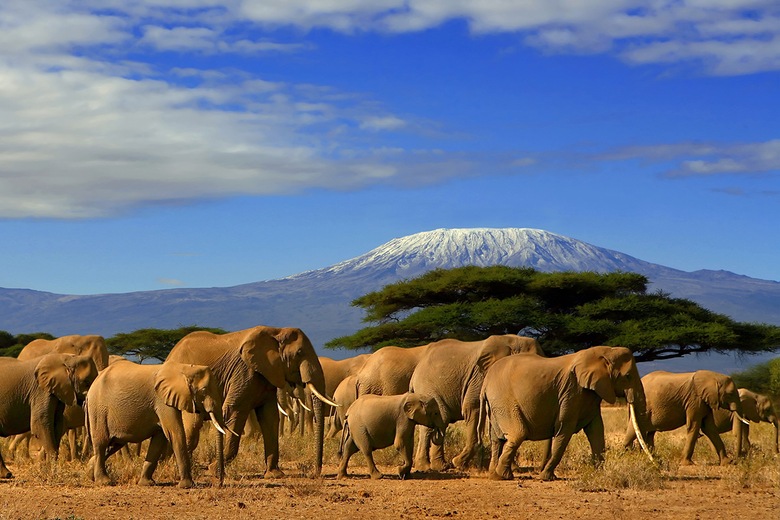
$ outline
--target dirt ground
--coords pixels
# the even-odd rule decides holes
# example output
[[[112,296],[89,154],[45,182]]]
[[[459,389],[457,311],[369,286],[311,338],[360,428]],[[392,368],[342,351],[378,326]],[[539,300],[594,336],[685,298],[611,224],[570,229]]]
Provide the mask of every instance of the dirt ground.
[[[521,518],[584,518],[597,515],[601,518],[625,519],[767,519],[780,518],[780,489],[772,485],[735,489],[732,481],[721,477],[717,466],[682,468],[658,490],[578,491],[567,474],[553,482],[541,482],[531,474],[520,473],[514,481],[497,482],[486,479],[483,474],[442,473],[414,474],[410,480],[400,481],[396,476],[374,481],[359,474],[347,480],[335,480],[336,466],[328,466],[322,479],[299,477],[265,480],[257,475],[238,480],[227,480],[222,488],[212,487],[206,478],[201,478],[197,488],[182,491],[169,482],[153,487],[141,487],[131,484],[97,488],[88,483],[73,485],[43,485],[22,475],[0,482],[0,519],[155,519],[198,518],[247,519],[340,518],[344,519],[461,518],[512,519]],[[389,473],[393,468],[379,468]]]

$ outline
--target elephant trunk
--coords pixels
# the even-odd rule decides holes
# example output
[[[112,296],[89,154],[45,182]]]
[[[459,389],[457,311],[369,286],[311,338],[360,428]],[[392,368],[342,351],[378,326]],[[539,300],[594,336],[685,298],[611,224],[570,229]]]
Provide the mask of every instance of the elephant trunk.
[[[774,426],[775,430],[775,441],[774,445],[775,453],[780,453],[780,420],[775,417],[772,422]]]
[[[324,427],[324,407],[322,402],[313,395],[312,401],[314,420],[315,421],[314,428],[316,444],[315,469],[315,477],[321,476],[323,457]]]
[[[746,425],[750,424],[748,420],[744,418],[742,407],[739,400],[735,401],[730,401],[728,409],[735,414],[739,421]]]
[[[323,459],[324,427],[324,409],[323,400],[329,404],[337,405],[325,397],[325,379],[320,365],[318,360],[315,362],[305,362],[301,364],[301,376],[306,386],[311,392],[314,423],[314,429],[316,446],[315,467],[314,477],[318,477],[321,475]]]

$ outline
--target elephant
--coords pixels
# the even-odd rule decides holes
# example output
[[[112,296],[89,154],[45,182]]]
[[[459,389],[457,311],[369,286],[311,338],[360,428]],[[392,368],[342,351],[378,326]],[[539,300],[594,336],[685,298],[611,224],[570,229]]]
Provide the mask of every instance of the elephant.
[[[346,416],[346,412],[353,402],[357,399],[356,386],[356,375],[350,375],[343,380],[336,389],[333,395],[333,400],[341,406],[334,409],[332,416],[331,427],[327,434],[327,438],[333,438],[343,427],[344,421]]]
[[[106,470],[106,458],[130,443],[139,443],[151,438],[138,485],[154,485],[152,477],[161,456],[170,442],[178,467],[180,489],[193,487],[191,453],[187,448],[181,412],[208,415],[217,430],[224,434],[226,428],[222,414],[222,394],[208,367],[169,361],[155,365],[141,365],[128,360],[115,363],[100,373],[90,388],[84,406],[88,430],[94,454],[89,464],[94,481],[101,486],[111,482]]]
[[[356,374],[365,363],[371,354],[367,353],[339,360],[335,360],[331,358],[323,356],[319,356],[319,360],[322,367],[325,378],[325,387],[327,396],[333,396],[337,387],[345,377]],[[311,429],[313,424],[311,412],[307,411],[303,414],[304,421],[299,424],[302,434],[306,428]],[[334,408],[328,405],[325,405],[323,412],[326,417],[332,416],[334,412]],[[329,438],[333,437],[340,429],[333,430],[333,424],[331,421],[331,426],[326,436]],[[311,392],[306,390],[304,400],[307,404],[311,404]]]
[[[44,456],[56,459],[60,440],[65,428],[63,414],[66,405],[75,406],[83,401],[90,386],[99,373],[91,357],[52,353],[36,359],[22,361],[12,358],[3,358],[0,362],[0,370],[3,375],[0,385],[0,436],[18,435],[30,431],[44,449]],[[11,475],[0,454],[0,477],[9,479]]]
[[[775,436],[773,447],[775,453],[780,453],[780,421],[771,400],[768,396],[756,393],[744,388],[739,388],[738,391],[744,416],[748,421],[757,423],[764,422],[773,424],[775,431]],[[743,424],[736,413],[719,408],[714,413],[715,424],[719,433],[725,433],[733,429],[737,435],[737,447],[736,451],[738,456],[745,455],[750,447],[749,438],[750,424]]]
[[[99,372],[110,364],[110,358],[104,338],[98,335],[69,335],[51,340],[41,339],[36,339],[27,344],[18,355],[17,359],[22,360],[35,359],[49,353],[58,353],[91,356]],[[80,406],[71,408],[65,410],[66,424],[66,430],[70,449],[68,453],[69,460],[77,460],[77,431],[81,432],[84,425],[83,412]],[[26,434],[19,436],[15,436],[8,451],[14,452],[19,445],[29,444],[30,434]],[[85,449],[88,444],[84,442]]]
[[[36,339],[27,344],[18,355],[17,359],[22,360],[27,360],[34,359],[46,354],[53,353],[71,354],[91,357],[96,365],[98,371],[102,370],[109,365],[109,357],[105,341],[103,337],[98,335],[69,335],[52,340]]]
[[[463,450],[451,461],[457,468],[464,469],[477,451],[479,443],[477,431],[479,404],[479,395],[486,371],[499,359],[513,354],[526,353],[543,356],[543,351],[535,339],[514,334],[490,335],[484,340],[467,342],[454,339],[446,339],[429,344],[417,365],[410,380],[409,391],[430,396],[436,400],[440,408],[445,425],[465,419],[465,438]],[[445,460],[443,446],[431,446],[430,440],[431,430],[422,427],[415,458],[415,467],[420,470],[434,469],[439,470],[446,469],[448,465]]]
[[[550,451],[545,455],[540,476],[541,480],[555,480],[555,471],[573,434],[581,430],[585,432],[595,462],[602,460],[605,447],[604,426],[600,408],[602,400],[612,404],[619,397],[625,397],[629,405],[632,417],[642,417],[645,412],[645,396],[632,351],[623,347],[598,346],[554,358],[526,355],[507,356],[496,361],[486,374],[480,393],[480,417],[486,415],[490,422],[491,456],[489,475],[490,479],[513,479],[511,464],[522,442],[552,439]],[[636,419],[633,424],[638,428]]]
[[[370,357],[372,353],[366,353],[339,360],[335,360],[329,357],[319,356],[320,363],[322,367],[325,377],[326,396],[335,396],[335,392],[338,387],[345,378],[356,375]],[[334,436],[340,430],[340,426],[334,430],[334,423],[332,422],[327,435],[329,438]],[[326,406],[324,412],[326,416],[332,416],[336,412],[337,408]],[[310,401],[310,395],[307,401]]]
[[[408,392],[410,380],[418,362],[429,346],[427,345],[408,348],[389,346],[383,347],[374,352],[358,372],[356,383],[358,397],[365,394],[386,395],[398,395]]]
[[[360,397],[351,405],[346,415],[339,453],[341,460],[337,478],[347,477],[347,467],[350,457],[359,450],[365,457],[368,462],[371,479],[378,479],[383,476],[374,463],[372,451],[393,445],[403,457],[403,463],[399,468],[398,473],[402,480],[409,476],[411,470],[415,425],[426,425],[436,432],[433,441],[441,445],[444,440],[444,424],[436,399],[418,394],[406,393],[401,395],[381,396],[368,394]]]
[[[204,331],[190,333],[178,342],[167,357],[167,361],[204,365],[209,367],[222,395],[224,420],[230,429],[241,434],[249,413],[254,410],[257,414],[263,436],[266,466],[265,477],[270,478],[284,476],[278,465],[279,453],[279,415],[277,403],[277,389],[295,385],[308,387],[316,397],[313,402],[315,424],[316,452],[315,472],[317,476],[321,473],[323,450],[323,403],[336,405],[326,398],[324,375],[317,355],[308,337],[299,328],[256,327],[220,335]],[[182,412],[189,452],[197,447],[199,430],[204,420],[197,414]],[[238,453],[239,435],[227,434],[224,461],[231,461]],[[218,457],[221,450],[222,436],[218,435]]]
[[[673,430],[685,425],[687,434],[682,456],[681,465],[693,465],[692,456],[700,431],[709,438],[719,458],[721,465],[729,464],[730,460],[715,425],[714,412],[720,408],[734,412],[739,417],[743,416],[741,403],[737,387],[729,376],[708,370],[699,370],[694,372],[674,373],[663,371],[651,372],[643,377],[642,381],[647,401],[647,411],[642,431],[646,436],[647,445],[653,448],[655,432]],[[625,436],[624,447],[630,447],[637,434],[633,428],[628,427]]]

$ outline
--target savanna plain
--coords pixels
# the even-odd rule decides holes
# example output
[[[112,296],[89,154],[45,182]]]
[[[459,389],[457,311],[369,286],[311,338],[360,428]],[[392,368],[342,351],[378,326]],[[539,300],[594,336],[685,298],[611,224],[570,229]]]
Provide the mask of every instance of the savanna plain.
[[[350,479],[336,479],[339,438],[326,440],[322,478],[310,478],[314,457],[314,443],[308,435],[286,434],[282,437],[280,459],[285,478],[263,479],[264,468],[262,439],[248,436],[242,440],[238,458],[228,465],[223,486],[219,488],[207,468],[214,455],[214,434],[204,435],[195,454],[195,489],[177,489],[174,460],[163,461],[155,474],[157,486],[143,487],[134,484],[143,463],[142,457],[115,455],[109,459],[109,472],[116,485],[97,488],[86,474],[84,461],[65,461],[66,441],[57,463],[35,461],[20,453],[8,454],[9,438],[0,441],[9,468],[16,476],[0,482],[0,519],[170,519],[231,518],[295,519],[508,518],[707,519],[780,519],[780,458],[773,452],[774,432],[770,424],[751,425],[751,453],[727,466],[720,466],[708,440],[700,437],[694,456],[695,466],[679,465],[684,439],[683,429],[656,434],[656,463],[651,463],[639,449],[625,452],[622,447],[628,412],[624,406],[603,407],[608,449],[602,467],[591,465],[589,446],[582,432],[575,435],[557,472],[558,480],[544,483],[534,474],[542,455],[541,443],[527,442],[519,450],[514,481],[489,481],[485,471],[475,468],[467,472],[413,472],[410,479],[400,481],[395,470],[401,460],[392,447],[375,452],[375,460],[386,476],[380,480],[369,480],[364,458],[358,453],[350,461]],[[445,445],[448,458],[457,453],[463,440],[457,424],[449,428]],[[733,451],[734,435],[722,435],[729,451]]]

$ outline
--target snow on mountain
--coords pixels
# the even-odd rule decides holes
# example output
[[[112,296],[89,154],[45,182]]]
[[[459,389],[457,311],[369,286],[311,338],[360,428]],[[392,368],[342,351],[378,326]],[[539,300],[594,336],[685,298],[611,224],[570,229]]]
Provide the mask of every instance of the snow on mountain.
[[[437,268],[451,268],[469,265],[482,266],[502,265],[531,267],[546,272],[566,270],[606,272],[648,270],[653,265],[616,251],[601,248],[567,237],[542,230],[526,228],[475,228],[471,229],[439,229],[394,239],[360,256],[337,264],[331,267],[290,277],[290,279],[313,276],[335,276],[366,271],[394,273],[398,278],[409,278]]]

